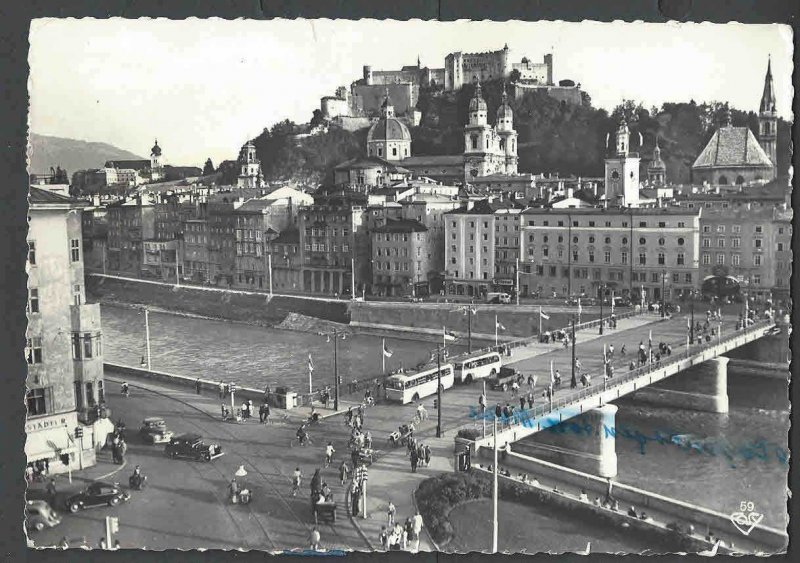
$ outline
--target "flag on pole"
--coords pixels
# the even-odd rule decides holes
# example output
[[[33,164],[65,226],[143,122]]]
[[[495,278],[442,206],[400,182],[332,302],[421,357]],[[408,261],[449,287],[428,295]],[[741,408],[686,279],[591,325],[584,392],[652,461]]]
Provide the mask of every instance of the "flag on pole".
[[[541,307],[540,308],[540,316],[542,319],[549,320],[550,318],[550,316],[542,312]]]
[[[554,383],[554,369],[553,360],[551,360],[550,363],[550,384],[553,385]]]
[[[577,303],[577,307],[578,315],[581,315],[582,313],[582,309],[580,297],[579,296]]]
[[[606,343],[604,343],[603,348],[603,360],[604,364],[607,364],[608,362],[608,357]]]
[[[506,328],[501,324],[496,315],[496,327],[500,329],[501,330],[506,330]]]
[[[387,348],[384,338],[383,343],[383,347],[382,352],[384,356],[388,358],[392,357],[393,353],[392,351]]]
[[[444,340],[445,342],[452,341],[456,340],[456,337],[454,333],[447,331],[445,327],[443,327],[443,334]]]
[[[650,329],[649,334],[649,346],[652,347],[652,329]]]
[[[308,368],[309,372],[313,372],[314,368],[313,362],[311,354],[309,354],[308,357]]]

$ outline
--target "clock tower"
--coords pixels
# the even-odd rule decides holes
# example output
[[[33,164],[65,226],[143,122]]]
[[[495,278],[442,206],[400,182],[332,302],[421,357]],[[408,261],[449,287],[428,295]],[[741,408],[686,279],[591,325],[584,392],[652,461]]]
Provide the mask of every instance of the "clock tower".
[[[630,152],[630,131],[623,116],[616,132],[616,145],[612,155],[605,159],[605,189],[606,205],[622,207],[637,207],[639,203],[639,175],[640,159],[638,153]]]

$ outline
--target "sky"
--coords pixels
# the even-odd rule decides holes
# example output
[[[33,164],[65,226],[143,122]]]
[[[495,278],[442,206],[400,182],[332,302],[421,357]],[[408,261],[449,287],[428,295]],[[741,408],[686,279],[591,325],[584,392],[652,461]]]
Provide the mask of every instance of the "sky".
[[[770,55],[780,117],[791,120],[792,31],[788,26],[739,24],[676,24],[569,22],[461,22],[361,20],[272,20],[62,19],[46,18],[32,21],[30,33],[30,131],[41,134],[109,143],[145,157],[157,137],[167,164],[201,166],[209,156],[216,166],[221,160],[235,158],[241,145],[278,121],[288,118],[299,123],[307,122],[323,97],[361,77],[363,64],[385,71],[415,64],[419,55],[423,66],[442,69],[447,53],[494,51],[508,44],[514,63],[526,56],[535,62],[551,51],[554,57],[554,80],[572,79],[591,95],[593,106],[611,109],[624,99],[640,100],[646,107],[680,101],[728,101],[734,108],[757,111]]]

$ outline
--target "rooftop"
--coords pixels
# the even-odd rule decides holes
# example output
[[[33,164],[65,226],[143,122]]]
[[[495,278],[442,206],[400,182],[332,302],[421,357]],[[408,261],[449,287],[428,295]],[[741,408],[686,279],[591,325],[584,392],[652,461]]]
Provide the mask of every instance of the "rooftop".
[[[338,170],[363,169],[377,168],[381,167],[386,169],[387,171],[397,173],[409,173],[409,171],[402,167],[376,156],[368,156],[351,159],[341,163],[333,169]]]
[[[465,206],[455,210],[448,212],[448,214],[469,215],[490,215],[498,212],[509,211],[516,211],[524,209],[524,206],[511,200],[506,199],[501,201],[497,200],[490,201],[485,199],[477,201],[470,210]]]
[[[749,127],[741,127],[723,126],[716,131],[695,161],[691,168],[730,167],[742,166],[771,168],[772,164],[768,157],[759,144]]]
[[[279,236],[272,240],[270,244],[298,244],[300,241],[300,232],[296,229],[290,229],[284,231],[279,234]]]
[[[418,156],[411,156],[402,160],[402,165],[407,166],[463,166],[464,159],[463,155],[422,155]]]
[[[558,215],[621,215],[638,216],[651,215],[655,216],[660,215],[699,215],[700,209],[690,209],[672,206],[673,207],[647,208],[619,208],[615,207],[609,208],[596,207],[584,208],[579,208],[557,209],[533,207],[525,209],[522,213],[524,215],[545,215],[549,214]]]
[[[403,219],[399,219],[395,220],[391,219],[387,219],[386,225],[373,229],[373,233],[398,233],[421,232],[426,232],[429,230],[425,226],[415,220]]]

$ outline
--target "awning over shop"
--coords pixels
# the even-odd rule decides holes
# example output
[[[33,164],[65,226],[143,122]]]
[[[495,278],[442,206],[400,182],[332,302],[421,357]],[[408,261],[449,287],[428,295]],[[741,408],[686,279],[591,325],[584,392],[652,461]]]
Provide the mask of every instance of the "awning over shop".
[[[40,431],[28,434],[25,446],[25,453],[29,462],[45,459],[53,459],[63,454],[76,452],[76,444],[72,441],[67,429],[63,427],[57,427],[52,429]]]

